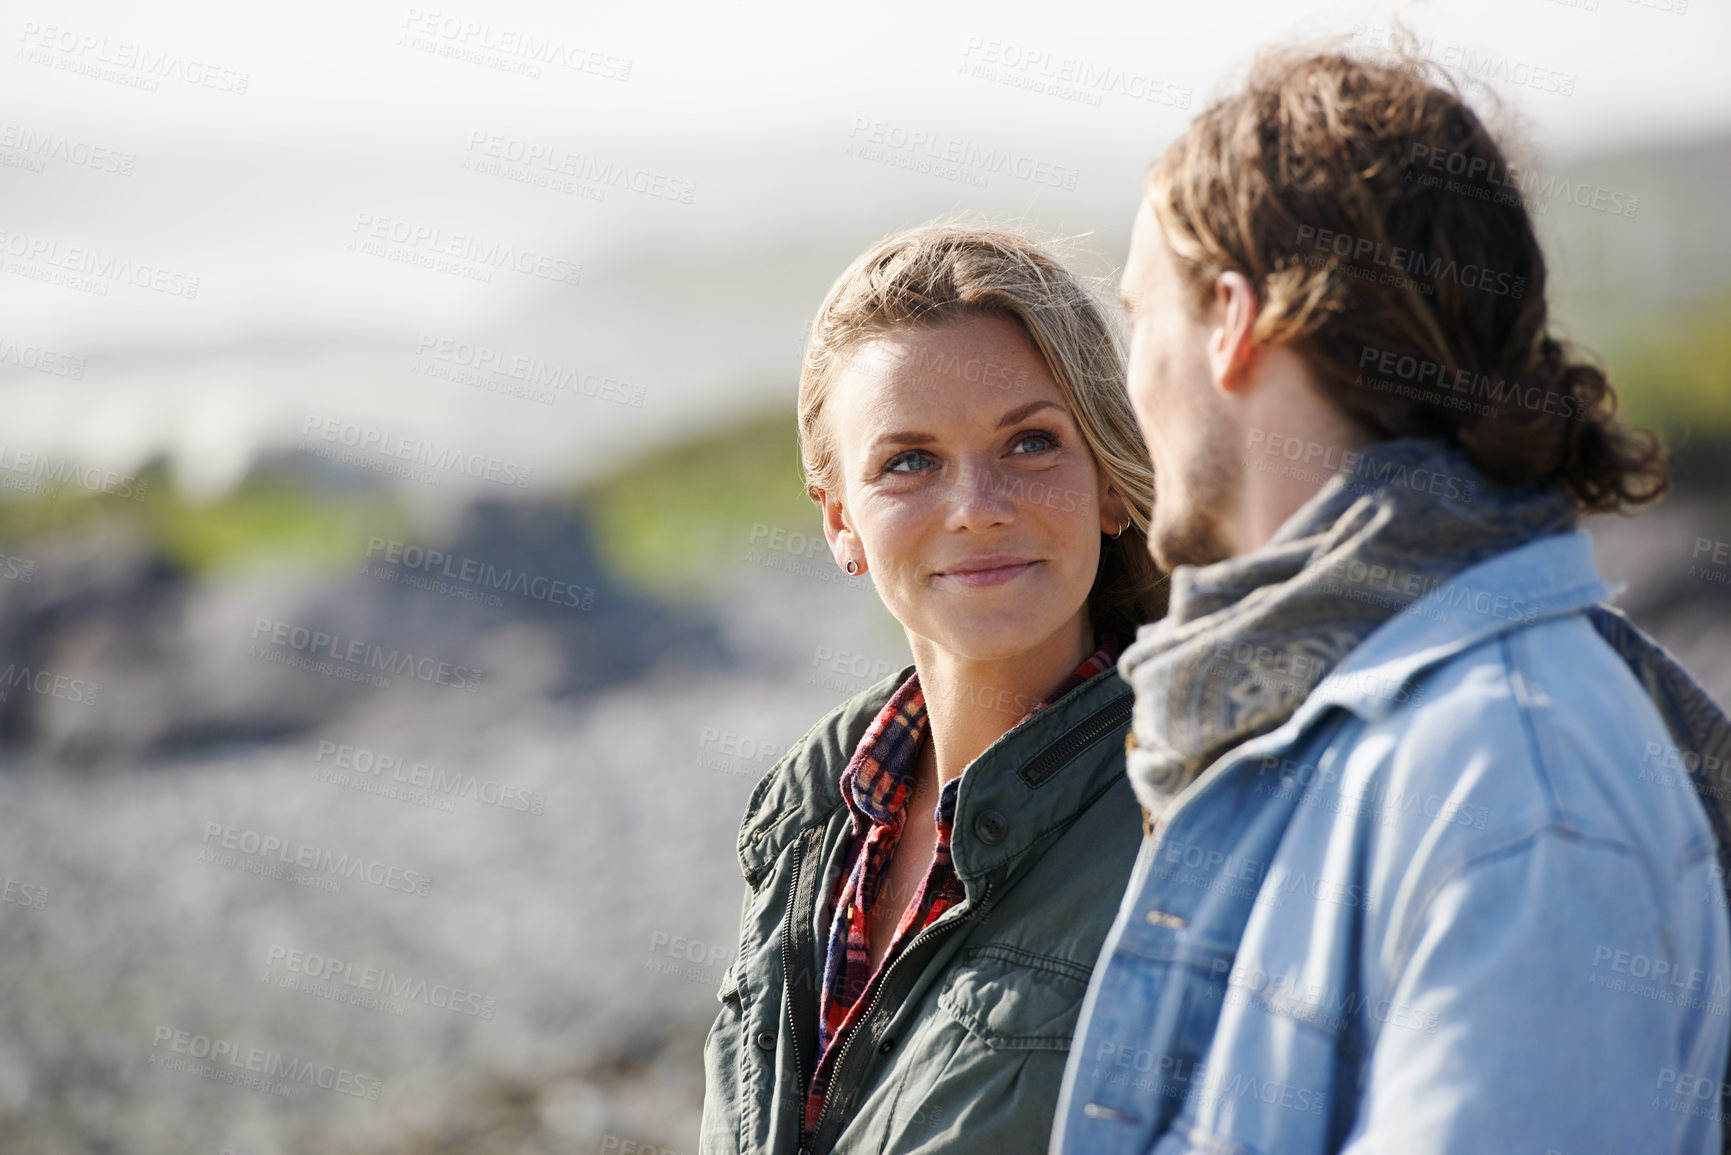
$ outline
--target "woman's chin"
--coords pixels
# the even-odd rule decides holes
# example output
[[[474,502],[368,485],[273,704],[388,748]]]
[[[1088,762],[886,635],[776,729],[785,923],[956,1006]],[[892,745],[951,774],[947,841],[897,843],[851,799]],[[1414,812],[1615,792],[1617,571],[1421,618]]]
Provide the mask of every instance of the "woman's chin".
[[[979,662],[993,662],[1009,660],[1025,654],[1060,628],[1063,623],[1052,620],[1049,614],[1005,614],[970,615],[967,621],[958,621],[952,616],[931,637],[935,643],[956,656]]]

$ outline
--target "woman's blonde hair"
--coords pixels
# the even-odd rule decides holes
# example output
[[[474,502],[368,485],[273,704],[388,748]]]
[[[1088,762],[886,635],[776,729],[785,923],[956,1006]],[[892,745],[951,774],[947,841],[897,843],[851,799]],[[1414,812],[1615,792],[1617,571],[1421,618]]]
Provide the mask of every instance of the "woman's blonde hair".
[[[1140,625],[1165,615],[1167,584],[1145,547],[1155,479],[1126,391],[1118,337],[1088,287],[1040,245],[1012,231],[936,223],[886,237],[855,260],[837,279],[817,312],[806,347],[797,404],[801,457],[808,496],[820,502],[819,491],[840,492],[840,471],[832,435],[822,412],[836,376],[862,342],[889,331],[973,316],[1001,316],[1018,322],[1044,359],[1098,467],[1123,500],[1132,529],[1116,539],[1103,534],[1099,568],[1088,601],[1093,626],[1130,640]]]

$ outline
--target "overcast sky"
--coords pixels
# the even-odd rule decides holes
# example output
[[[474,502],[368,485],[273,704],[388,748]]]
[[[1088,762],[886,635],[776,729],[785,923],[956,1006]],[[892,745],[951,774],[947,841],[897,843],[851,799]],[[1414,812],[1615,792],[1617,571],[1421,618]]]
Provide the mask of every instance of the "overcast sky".
[[[1084,237],[1082,267],[1108,273],[1120,255],[1143,167],[1266,44],[1345,33],[1365,52],[1382,48],[1397,10],[1387,5],[1250,0],[1191,3],[983,3],[764,4],[754,0],[578,5],[520,0],[427,3],[7,2],[0,5],[0,246],[0,417],[14,442],[128,469],[163,448],[209,492],[234,482],[260,445],[297,440],[310,412],[428,436],[465,437],[536,464],[538,478],[571,477],[603,460],[787,392],[804,324],[830,280],[853,254],[891,229],[953,213],[1015,219],[1040,232]],[[1479,0],[1401,7],[1426,56],[1453,68],[1478,106],[1495,91],[1524,140],[1551,159],[1633,142],[1686,141],[1731,129],[1731,7],[1722,0]],[[568,366],[637,405],[573,396],[532,404],[450,378],[436,346],[448,338]],[[430,269],[428,256],[475,242],[532,254],[538,271]],[[528,182],[561,164],[629,170],[640,189],[600,180],[561,190]],[[930,172],[916,165],[943,153],[1015,152],[1018,170]],[[160,273],[157,284],[66,282],[92,263]],[[84,366],[81,380],[19,363],[26,344]]]
[[[492,116],[525,130],[569,128],[576,119],[593,135],[715,140],[784,135],[822,127],[838,115],[937,116],[957,125],[1020,126],[1039,131],[1076,123],[1063,100],[1032,109],[962,72],[996,46],[1000,62],[1043,53],[1047,72],[1067,58],[1192,89],[1201,100],[1257,47],[1286,37],[1386,26],[1397,9],[1435,48],[1498,54],[1525,79],[1537,69],[1576,79],[1569,95],[1543,78],[1514,88],[1521,107],[1550,142],[1563,147],[1699,132],[1731,121],[1731,73],[1723,58],[1731,37],[1731,7],[1717,0],[1500,0],[1401,5],[1238,0],[1203,3],[1140,2],[795,4],[736,0],[575,5],[531,0],[463,0],[417,4],[305,0],[289,5],[176,2],[24,2],[1,6],[15,44],[31,42],[30,30],[53,28],[106,42],[110,54],[129,44],[246,74],[244,99],[214,99],[222,85],[167,84],[150,99],[124,99],[123,89],[11,60],[0,77],[6,107],[19,114],[138,139],[307,135],[371,140],[433,136],[448,117]],[[588,71],[548,69],[538,80],[483,66],[461,68],[398,43],[417,29],[449,45],[480,48],[531,35],[596,54]],[[1101,135],[1145,136],[1153,107],[1107,98],[1086,120]],[[608,60],[630,62],[627,77],[618,77]]]

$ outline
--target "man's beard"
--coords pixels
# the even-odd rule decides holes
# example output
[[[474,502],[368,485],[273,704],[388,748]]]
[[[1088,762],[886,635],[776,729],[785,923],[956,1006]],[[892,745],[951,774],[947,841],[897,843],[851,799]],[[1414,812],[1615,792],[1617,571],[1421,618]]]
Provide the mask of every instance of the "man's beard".
[[[1242,461],[1235,451],[1228,427],[1223,423],[1211,422],[1202,448],[1186,469],[1185,484],[1168,498],[1158,475],[1155,479],[1155,501],[1149,542],[1152,555],[1161,569],[1168,572],[1177,565],[1208,565],[1234,556],[1227,541],[1223,521],[1229,509],[1237,502],[1243,479]]]

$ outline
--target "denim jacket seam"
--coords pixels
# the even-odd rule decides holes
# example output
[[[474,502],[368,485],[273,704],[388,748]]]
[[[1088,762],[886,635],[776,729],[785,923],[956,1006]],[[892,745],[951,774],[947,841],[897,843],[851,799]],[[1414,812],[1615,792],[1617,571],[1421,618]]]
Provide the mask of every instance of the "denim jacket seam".
[[[1587,835],[1557,801],[1556,792],[1550,787],[1554,777],[1550,752],[1555,751],[1556,723],[1551,713],[1517,698],[1516,707],[1523,729],[1527,732],[1535,769],[1545,785],[1546,798],[1555,823],[1562,829],[1575,831],[1585,837],[1606,841],[1618,841],[1607,835]],[[1668,882],[1675,882],[1681,867],[1661,871],[1632,841],[1625,844],[1634,857],[1649,888],[1648,898],[1654,910],[1663,912],[1664,921],[1669,921]],[[1517,633],[1505,636],[1503,644],[1510,670],[1522,673],[1522,687],[1544,689],[1535,677],[1529,681],[1525,676],[1533,663],[1518,659],[1515,654],[1516,642],[1524,656],[1529,640]],[[1687,853],[1687,848],[1679,848],[1679,857]],[[1545,734],[1540,733],[1540,725],[1545,726]],[[1665,879],[1661,874],[1674,876]]]
[[[1503,828],[1504,833],[1487,832],[1487,837],[1457,851],[1457,860],[1439,874],[1402,931],[1389,967],[1389,990],[1398,984],[1398,976],[1404,971],[1414,938],[1437,895],[1454,880],[1486,861],[1529,848],[1547,831],[1589,842],[1599,842],[1640,862],[1640,849],[1631,843],[1580,829],[1561,808],[1552,785],[1553,767],[1537,729],[1539,722],[1532,707],[1526,700],[1527,678],[1523,677],[1525,663],[1516,659],[1511,640],[1524,631],[1518,630],[1498,635],[1495,639],[1503,681],[1509,692],[1509,701],[1528,749],[1525,769],[1538,784],[1543,806],[1543,819],[1525,827]],[[1655,885],[1648,869],[1643,868],[1650,889]]]
[[[1638,848],[1625,843],[1584,832],[1559,822],[1546,821],[1519,835],[1469,854],[1462,855],[1454,865],[1441,873],[1412,914],[1400,935],[1394,955],[1385,967],[1386,977],[1378,998],[1392,998],[1392,992],[1397,988],[1409,962],[1414,940],[1422,930],[1431,906],[1444,889],[1480,868],[1512,857],[1531,853],[1543,837],[1550,836],[1632,858],[1640,858]],[[1366,1053],[1374,1047],[1380,1036],[1380,1028],[1367,1039]]]
[[[1525,664],[1516,660],[1510,634],[1502,634],[1497,639],[1501,660],[1503,680],[1509,691],[1511,702],[1528,750],[1529,766],[1541,789],[1549,822],[1564,826],[1565,821],[1559,805],[1549,762],[1545,755],[1545,743],[1541,740],[1531,706],[1526,702],[1527,682]]]

